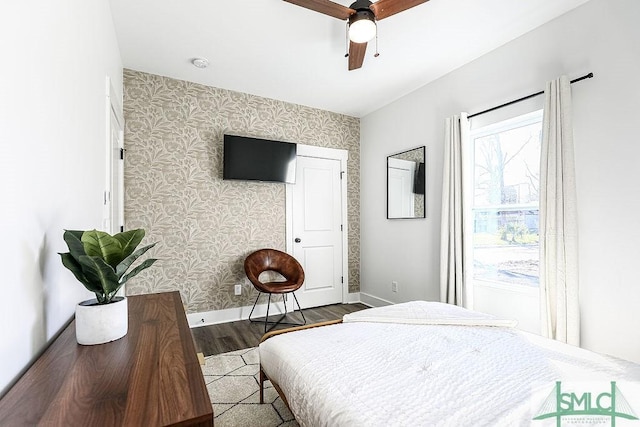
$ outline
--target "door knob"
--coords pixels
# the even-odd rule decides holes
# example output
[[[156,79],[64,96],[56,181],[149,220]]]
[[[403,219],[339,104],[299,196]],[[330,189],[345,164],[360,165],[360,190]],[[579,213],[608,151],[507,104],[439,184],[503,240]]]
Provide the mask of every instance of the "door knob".
[[[301,241],[301,239],[299,238],[295,238],[294,241],[296,243],[300,243]]]

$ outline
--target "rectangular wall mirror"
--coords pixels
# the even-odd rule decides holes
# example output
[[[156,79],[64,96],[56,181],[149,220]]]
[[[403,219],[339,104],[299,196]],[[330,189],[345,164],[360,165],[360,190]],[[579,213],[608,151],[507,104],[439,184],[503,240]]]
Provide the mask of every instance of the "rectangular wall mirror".
[[[424,146],[387,156],[387,219],[426,218],[426,147]]]

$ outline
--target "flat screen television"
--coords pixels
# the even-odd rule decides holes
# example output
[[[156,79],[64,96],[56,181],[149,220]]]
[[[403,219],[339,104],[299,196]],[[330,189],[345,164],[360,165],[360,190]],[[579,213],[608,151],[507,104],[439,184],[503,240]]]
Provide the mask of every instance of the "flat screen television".
[[[230,135],[224,135],[223,168],[223,180],[253,180],[274,182],[295,183],[297,147],[295,143],[282,142],[262,139]]]
[[[420,162],[416,169],[414,181],[414,194],[420,194],[424,195],[425,193],[426,177],[425,170],[425,163]]]

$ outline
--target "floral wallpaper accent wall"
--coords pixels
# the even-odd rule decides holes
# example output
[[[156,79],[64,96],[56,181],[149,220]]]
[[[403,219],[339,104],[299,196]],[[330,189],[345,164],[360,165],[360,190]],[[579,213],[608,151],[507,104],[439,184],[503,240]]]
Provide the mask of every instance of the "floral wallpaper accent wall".
[[[223,137],[225,133],[348,150],[348,192],[349,292],[358,292],[360,287],[359,170],[360,119],[308,107],[126,69],[124,75],[125,149],[125,223],[127,229],[144,228],[147,232],[146,242],[158,242],[152,255],[160,261],[135,278],[127,288],[128,295],[178,290],[190,313],[252,305],[256,294],[244,274],[243,261],[249,253],[264,246],[285,250],[285,184],[222,180]],[[234,296],[233,287],[237,284],[243,284],[243,296]]]

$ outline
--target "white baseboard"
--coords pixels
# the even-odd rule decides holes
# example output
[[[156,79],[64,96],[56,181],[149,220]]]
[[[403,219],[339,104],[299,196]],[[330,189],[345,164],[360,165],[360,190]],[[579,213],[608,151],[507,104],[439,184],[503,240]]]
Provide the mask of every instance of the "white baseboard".
[[[346,304],[352,304],[361,302],[360,299],[360,293],[358,292],[354,293],[349,293],[347,294],[347,298],[345,301]]]
[[[243,320],[247,320],[253,306],[246,306],[227,309],[207,311],[187,314],[188,323],[191,328]],[[362,300],[361,293],[348,293],[345,303],[347,304],[362,303],[369,306],[376,306],[389,305],[394,303],[388,302],[376,305]],[[272,302],[269,311],[270,316],[284,313],[284,306],[282,302]],[[252,318],[259,318],[266,316],[267,303],[256,305]],[[287,311],[291,313],[291,306]],[[376,297],[367,296],[371,299]]]
[[[371,307],[379,307],[391,305],[394,305],[395,303],[375,296],[360,292],[360,302]]]
[[[203,326],[230,322],[248,319],[253,305],[247,306],[218,310],[214,310],[205,312],[191,313],[186,315],[190,328]],[[269,316],[284,313],[284,307],[282,302],[272,302],[269,311]],[[255,308],[252,318],[265,317],[268,304],[258,304]]]

